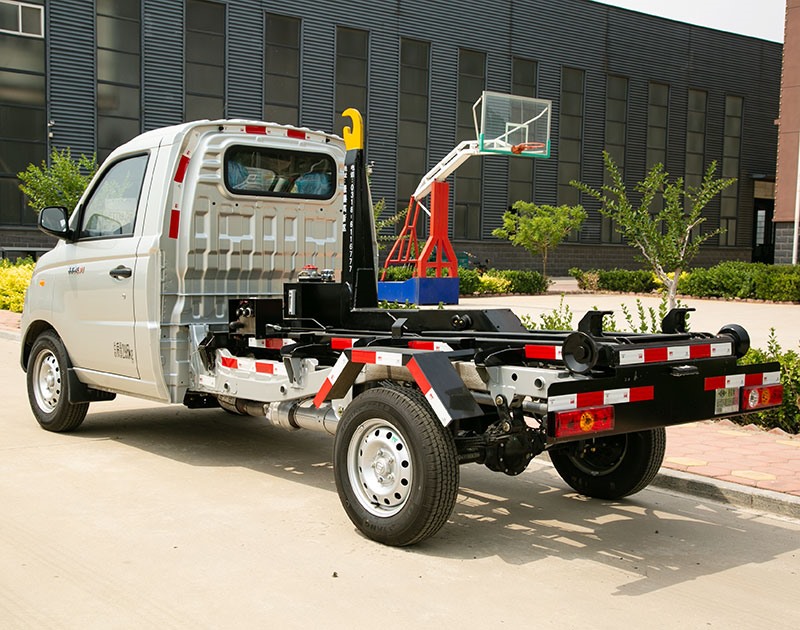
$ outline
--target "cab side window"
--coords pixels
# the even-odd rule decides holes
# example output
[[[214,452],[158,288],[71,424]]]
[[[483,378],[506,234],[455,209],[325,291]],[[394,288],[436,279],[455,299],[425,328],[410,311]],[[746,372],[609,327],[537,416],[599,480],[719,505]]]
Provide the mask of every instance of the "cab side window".
[[[148,155],[140,155],[120,160],[107,170],[87,201],[81,216],[79,234],[79,238],[104,238],[129,236],[133,234],[137,209],[148,159]]]

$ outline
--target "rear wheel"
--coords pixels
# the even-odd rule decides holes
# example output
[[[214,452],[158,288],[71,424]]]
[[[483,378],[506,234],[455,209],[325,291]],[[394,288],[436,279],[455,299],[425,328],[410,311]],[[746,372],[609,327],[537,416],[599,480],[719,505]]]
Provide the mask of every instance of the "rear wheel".
[[[53,331],[42,333],[35,341],[29,357],[27,369],[27,386],[29,402],[35,418],[44,429],[56,432],[64,432],[74,430],[84,421],[90,403],[70,403],[69,398],[69,381],[68,377],[69,359],[61,340]]]
[[[452,435],[435,416],[423,395],[417,390],[401,387],[377,387],[360,394],[348,407],[337,429],[334,444],[334,473],[338,492],[345,510],[356,527],[369,538],[388,545],[401,546],[414,544],[432,536],[445,524],[455,504],[459,481],[459,471],[455,445]]]
[[[550,458],[562,479],[580,494],[601,499],[617,499],[639,492],[652,482],[663,461],[667,436],[664,427],[650,430],[577,441],[550,451]]]

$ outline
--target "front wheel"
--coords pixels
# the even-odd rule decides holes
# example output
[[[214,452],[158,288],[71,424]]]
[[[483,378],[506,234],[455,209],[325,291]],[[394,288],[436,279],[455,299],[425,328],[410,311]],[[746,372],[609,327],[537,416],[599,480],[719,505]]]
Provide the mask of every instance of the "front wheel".
[[[666,442],[666,433],[664,427],[637,432],[576,441],[550,451],[551,461],[562,479],[580,494],[601,499],[618,499],[639,492],[652,482],[663,461]]]
[[[459,482],[459,469],[453,436],[437,419],[423,395],[418,390],[402,387],[378,387],[366,391],[354,399],[345,412],[336,431],[334,446],[334,474],[338,493],[346,513],[360,531],[375,541],[394,546],[411,545],[433,536],[445,524],[455,505]]]
[[[27,368],[27,389],[30,406],[36,419],[43,429],[55,432],[64,432],[74,430],[84,421],[90,403],[70,403],[69,398],[69,383],[68,378],[69,358],[59,337],[53,331],[47,331],[35,339],[29,358]]]

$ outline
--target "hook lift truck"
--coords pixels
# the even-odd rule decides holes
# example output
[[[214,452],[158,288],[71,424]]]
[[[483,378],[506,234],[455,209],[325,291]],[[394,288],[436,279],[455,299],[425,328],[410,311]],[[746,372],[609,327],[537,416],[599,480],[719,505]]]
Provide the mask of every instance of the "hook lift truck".
[[[22,321],[21,360],[33,414],[44,430],[73,431],[84,421],[90,402],[111,400],[118,393],[196,408],[218,407],[290,430],[305,428],[332,434],[335,483],[346,514],[365,536],[391,546],[411,545],[434,535],[447,521],[457,499],[460,464],[476,463],[511,476],[521,474],[534,456],[547,452],[560,476],[576,491],[591,498],[618,499],[642,490],[652,481],[664,457],[666,426],[751,412],[782,404],[778,364],[736,365],[749,346],[748,334],[738,325],[727,325],[715,334],[686,331],[686,308],[669,311],[658,334],[604,332],[601,311],[587,313],[575,331],[528,331],[510,310],[381,309],[377,299],[377,257],[360,114],[348,109],[352,124],[341,137],[306,129],[254,121],[199,121],[147,132],[115,150],[100,169],[70,217],[66,208],[44,208],[38,226],[60,241],[39,259],[26,299]],[[549,102],[543,116],[509,97],[492,110],[484,103],[482,137],[448,157],[462,162],[466,155],[549,153]],[[439,163],[427,179],[440,184],[452,170]]]

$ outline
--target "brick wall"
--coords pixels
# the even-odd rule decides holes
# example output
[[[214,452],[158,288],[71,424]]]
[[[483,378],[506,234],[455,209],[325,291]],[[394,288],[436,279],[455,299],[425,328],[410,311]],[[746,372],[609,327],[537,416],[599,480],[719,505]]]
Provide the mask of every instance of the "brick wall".
[[[792,223],[784,222],[775,222],[775,243],[774,264],[791,264],[792,260],[793,242],[793,237],[794,229]]]

